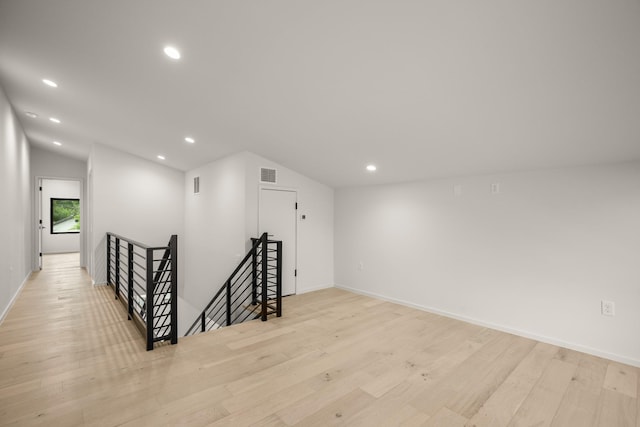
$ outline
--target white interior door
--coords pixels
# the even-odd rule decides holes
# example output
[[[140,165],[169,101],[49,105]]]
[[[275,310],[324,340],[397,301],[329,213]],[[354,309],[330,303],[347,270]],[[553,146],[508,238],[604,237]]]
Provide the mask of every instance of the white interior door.
[[[282,241],[282,292],[283,296],[288,295],[296,294],[296,262],[297,250],[296,227],[296,212],[297,194],[295,191],[263,188],[260,195],[259,218],[259,229],[260,235],[267,231],[270,240],[278,240]]]

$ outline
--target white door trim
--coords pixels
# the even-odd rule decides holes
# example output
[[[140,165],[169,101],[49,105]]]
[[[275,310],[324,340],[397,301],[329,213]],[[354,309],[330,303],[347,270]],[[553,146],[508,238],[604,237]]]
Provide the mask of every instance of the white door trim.
[[[80,267],[86,266],[85,251],[85,241],[87,218],[87,210],[85,196],[85,178],[49,176],[39,175],[35,177],[34,190],[33,228],[36,232],[33,237],[33,251],[34,257],[32,263],[34,272],[39,270],[39,243],[39,223],[42,213],[42,208],[41,194],[39,188],[43,180],[51,180],[72,181],[79,182],[80,190],[81,217],[80,234]]]

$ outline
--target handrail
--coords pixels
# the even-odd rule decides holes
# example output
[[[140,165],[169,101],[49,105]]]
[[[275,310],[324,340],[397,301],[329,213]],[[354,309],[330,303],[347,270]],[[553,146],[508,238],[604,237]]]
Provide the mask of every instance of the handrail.
[[[177,235],[172,235],[167,246],[153,247],[107,231],[107,283],[114,288],[115,298],[121,301],[128,311],[128,319],[133,320],[146,338],[147,350],[152,350],[155,342],[170,340],[172,344],[177,344],[177,270],[178,266],[177,255]],[[156,258],[157,251],[163,251],[160,258]],[[134,249],[143,249],[144,255]],[[133,260],[136,254],[138,260]]]
[[[234,271],[224,283],[226,284],[228,282],[236,275],[243,265],[247,262],[249,258],[252,254],[257,248],[262,241],[258,238],[256,242],[238,265]],[[203,311],[208,310],[215,301],[225,289],[223,285],[218,291]]]
[[[269,314],[276,314],[278,318],[282,315],[281,302],[281,264],[282,242],[278,241],[268,240],[268,234],[264,232],[259,239],[252,238],[252,247],[236,267],[232,273],[201,312],[187,331],[186,335],[226,326],[243,321],[260,317],[265,322]],[[273,274],[269,273],[270,268],[276,268],[276,282],[272,282]],[[278,255],[274,258],[267,256],[270,251],[276,251]],[[277,261],[276,267],[268,265],[269,261]],[[277,249],[269,249],[270,244],[275,245]]]
[[[135,246],[137,246],[143,249],[147,249],[158,250],[165,249],[170,246],[169,245],[165,246],[151,246],[137,241],[111,232],[107,232],[106,234],[119,239],[128,242],[126,243],[131,243]]]
[[[256,242],[238,265],[234,271],[229,277],[227,281],[231,280],[236,273],[240,270],[243,265],[249,258],[262,242],[262,238],[256,240]],[[263,236],[266,234],[264,232]]]

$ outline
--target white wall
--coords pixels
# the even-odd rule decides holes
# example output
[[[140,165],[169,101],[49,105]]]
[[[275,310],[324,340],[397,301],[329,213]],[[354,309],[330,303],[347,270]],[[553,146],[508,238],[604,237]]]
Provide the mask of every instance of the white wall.
[[[182,296],[186,302],[201,310],[229,276],[250,247],[250,238],[258,235],[259,167],[264,166],[278,169],[278,186],[295,189],[298,193],[299,213],[308,215],[305,221],[298,220],[298,271],[297,292],[301,293],[316,289],[333,286],[333,190],[328,187],[252,153],[244,152],[227,157],[186,173],[185,180],[185,290]],[[200,177],[200,192],[197,196],[193,194],[193,179],[196,175]]]
[[[238,154],[211,163],[186,173],[184,188],[185,224],[184,255],[185,288],[182,296],[185,301],[201,311],[232,272],[245,253],[245,194],[244,157]],[[196,175],[200,177],[200,194],[193,194],[193,179]]]
[[[31,167],[32,175],[49,178],[71,179],[78,180],[84,180],[86,176],[86,161],[84,161],[58,154],[51,151],[45,150],[38,148],[32,148],[31,159]]]
[[[334,202],[334,190],[329,187],[255,154],[248,152],[244,153],[246,164],[246,239],[253,237],[258,237],[259,187],[279,187],[297,190],[298,204],[297,227],[297,266],[298,274],[296,284],[296,290],[298,294],[334,286],[334,244],[333,240]],[[277,168],[277,184],[273,185],[260,183],[260,167]],[[307,217],[304,221],[300,219],[303,214]]]
[[[360,188],[341,189],[336,192],[335,229],[336,251],[336,281],[340,286],[417,306],[426,309],[640,366],[640,209],[640,162],[625,164],[474,177]],[[616,317],[605,317],[600,314],[600,302],[604,299],[616,302]],[[492,195],[488,189],[493,182],[500,182],[502,192]],[[454,196],[454,185],[461,185],[462,195]]]
[[[31,175],[35,186],[36,178],[45,178],[70,179],[79,181],[81,186],[81,218],[86,220],[89,215],[86,207],[87,193],[86,179],[87,169],[87,162],[73,158],[68,157],[55,152],[38,148],[31,148]],[[33,252],[32,256],[33,270],[37,269],[38,262],[36,253],[38,245],[37,239],[38,215],[37,208],[39,203],[35,198],[39,195],[34,191],[34,198],[32,207],[33,211]],[[80,265],[84,268],[87,264],[86,248],[90,247],[87,242],[88,231],[84,220],[81,232],[79,236],[80,242]],[[48,205],[44,205],[43,213],[46,210]],[[47,227],[44,232],[49,231]]]
[[[78,252],[80,251],[80,233],[52,234],[51,219],[51,198],[81,199],[81,186],[79,181],[64,180],[42,179],[42,216],[43,224],[46,228],[42,231],[42,250],[43,254]],[[81,213],[81,222],[83,217]]]
[[[178,296],[178,336],[180,337],[184,336],[195,320],[199,318],[202,311],[204,307],[202,305],[198,308],[187,302],[180,296]],[[209,299],[212,297],[210,295]]]
[[[91,235],[91,266],[90,271],[95,283],[104,283],[106,279],[106,232],[113,232],[150,245],[166,245],[172,234],[178,234],[179,264],[182,264],[181,247],[181,238],[183,234],[184,216],[183,202],[184,198],[184,173],[153,162],[96,143],[92,151],[88,167],[92,176],[89,180],[91,187],[88,191],[91,206],[89,215],[90,221],[89,228]],[[179,267],[179,283],[181,283],[181,271]]]
[[[2,243],[0,247],[0,321],[4,318],[22,285],[31,272],[32,237],[31,230],[31,210],[30,149],[26,136],[11,107],[2,88],[0,86],[0,200],[2,201],[0,211],[0,222],[3,226],[0,232],[0,239]]]

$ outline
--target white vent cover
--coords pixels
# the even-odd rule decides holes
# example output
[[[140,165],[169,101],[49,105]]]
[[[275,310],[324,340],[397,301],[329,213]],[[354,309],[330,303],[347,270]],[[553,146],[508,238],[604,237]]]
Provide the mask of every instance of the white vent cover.
[[[276,169],[266,168],[260,168],[260,182],[267,183],[273,183],[275,184],[277,180],[277,173]]]
[[[193,192],[194,194],[198,194],[200,191],[200,179],[199,175],[198,177],[194,177],[193,182]]]

